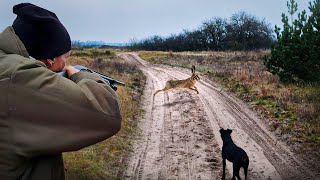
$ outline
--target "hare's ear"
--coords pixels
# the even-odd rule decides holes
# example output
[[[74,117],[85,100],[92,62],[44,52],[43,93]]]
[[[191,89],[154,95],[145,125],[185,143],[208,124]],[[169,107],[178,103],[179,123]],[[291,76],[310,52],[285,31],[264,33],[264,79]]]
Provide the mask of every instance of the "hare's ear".
[[[193,74],[195,73],[195,66],[193,64],[191,69]]]

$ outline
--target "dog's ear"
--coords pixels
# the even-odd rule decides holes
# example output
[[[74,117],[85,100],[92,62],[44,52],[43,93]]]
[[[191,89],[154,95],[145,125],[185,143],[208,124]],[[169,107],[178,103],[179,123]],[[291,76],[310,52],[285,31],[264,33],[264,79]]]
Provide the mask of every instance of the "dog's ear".
[[[220,132],[221,135],[224,131],[224,129],[222,128],[219,130]]]
[[[230,135],[232,132],[232,130],[231,129],[227,129],[227,131]]]

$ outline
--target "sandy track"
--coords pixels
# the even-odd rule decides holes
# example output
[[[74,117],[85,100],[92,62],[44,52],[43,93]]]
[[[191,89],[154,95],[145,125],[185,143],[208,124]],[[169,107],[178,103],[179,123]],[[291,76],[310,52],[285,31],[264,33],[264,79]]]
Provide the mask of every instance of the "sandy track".
[[[172,79],[184,79],[190,76],[191,72],[180,68],[172,68],[164,66],[158,66],[152,65],[142,60],[134,53],[124,53],[119,55],[130,62],[138,65],[147,77],[147,83],[144,94],[142,104],[145,114],[141,121],[142,137],[136,140],[134,151],[129,162],[128,168],[125,179],[220,179],[222,174],[222,161],[221,156],[222,142],[219,132],[220,127],[232,129],[233,131],[232,136],[235,143],[246,151],[250,160],[248,179],[316,179],[320,176],[318,166],[314,163],[299,159],[292,152],[269,131],[265,122],[256,116],[244,103],[237,99],[230,96],[215,86],[214,83],[202,78],[196,85],[199,91],[199,95],[192,91],[178,90],[157,94],[153,99],[153,94],[155,90],[163,88],[166,81]],[[227,178],[231,180],[232,168],[232,164],[227,161]]]

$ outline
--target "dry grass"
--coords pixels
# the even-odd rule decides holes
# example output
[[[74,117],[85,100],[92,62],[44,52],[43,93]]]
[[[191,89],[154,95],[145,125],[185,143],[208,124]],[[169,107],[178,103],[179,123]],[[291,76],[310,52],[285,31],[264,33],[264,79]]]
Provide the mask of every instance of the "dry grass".
[[[284,134],[291,135],[291,142],[296,142],[316,148],[320,147],[320,85],[304,85],[284,84],[280,82],[278,77],[268,72],[262,62],[263,57],[271,52],[267,51],[235,52],[195,52],[191,53],[153,52],[142,51],[139,56],[152,63],[164,64],[174,66],[189,68],[190,64],[196,65],[196,70],[203,75],[220,84],[228,91],[232,92],[237,96],[250,104],[252,108],[258,111],[271,120],[270,127],[273,127],[275,131]]]
[[[79,64],[108,75],[116,79],[127,83],[125,87],[118,86],[117,94],[118,94],[121,104],[121,113],[123,118],[121,130],[114,136],[104,141],[75,152],[64,153],[64,159],[66,171],[66,178],[69,179],[85,180],[96,179],[121,179],[125,165],[124,161],[128,153],[131,149],[131,142],[130,137],[134,136],[134,134],[138,132],[137,123],[137,117],[143,112],[139,107],[139,101],[145,82],[145,78],[140,70],[135,66],[131,65],[114,55],[114,53],[101,55],[94,57],[92,55],[84,56],[88,51],[92,53],[93,49],[78,49],[78,51],[83,51],[79,57],[74,54],[69,59],[68,64],[73,65]],[[106,50],[98,50],[102,52],[106,52]]]

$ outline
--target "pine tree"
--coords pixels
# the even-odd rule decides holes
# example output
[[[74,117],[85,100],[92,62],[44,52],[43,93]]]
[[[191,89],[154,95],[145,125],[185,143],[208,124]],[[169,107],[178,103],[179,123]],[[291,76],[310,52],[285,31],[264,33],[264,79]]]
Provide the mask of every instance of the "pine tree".
[[[295,82],[299,81],[308,82],[320,82],[320,6],[320,0],[316,0],[309,4],[310,16],[308,17],[305,10],[298,14],[297,19],[293,20],[293,17],[297,10],[297,5],[294,0],[290,0],[290,3],[287,3],[288,9],[291,16],[291,23],[289,23],[288,17],[283,12],[282,16],[283,30],[276,26],[275,30],[277,37],[277,43],[272,46],[270,56],[264,59],[264,63],[270,72],[279,76],[282,81],[287,82]]]

